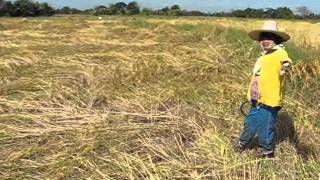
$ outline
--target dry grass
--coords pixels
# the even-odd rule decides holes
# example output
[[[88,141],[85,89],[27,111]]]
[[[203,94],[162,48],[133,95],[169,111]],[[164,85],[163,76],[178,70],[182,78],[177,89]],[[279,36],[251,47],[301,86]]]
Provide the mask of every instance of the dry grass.
[[[291,42],[293,42],[298,46],[302,48],[311,48],[320,49],[320,22],[315,21],[287,20],[277,20],[279,23],[279,29],[290,34],[292,39],[291,38]],[[204,23],[216,25],[220,25],[224,27],[231,27],[243,30],[248,32],[254,29],[259,29],[262,27],[265,20],[249,19],[227,18],[203,18],[199,19],[190,17],[192,18],[170,19],[165,21],[172,24],[186,23],[189,24],[195,24]],[[152,22],[158,22],[163,20],[150,18],[149,21]]]
[[[258,53],[256,45],[248,39],[243,32],[203,20],[173,24],[168,20],[133,18],[107,17],[101,22],[92,17],[57,17],[46,19],[31,19],[22,22],[18,19],[1,19],[0,32],[0,179],[315,179],[319,178],[319,132],[319,59],[301,60],[294,68],[294,72],[288,82],[288,96],[285,101],[287,114],[282,113],[278,126],[279,132],[277,158],[271,162],[257,158],[255,148],[241,155],[234,152],[233,147],[242,128],[243,117],[238,113],[238,105],[244,100],[251,68]]]

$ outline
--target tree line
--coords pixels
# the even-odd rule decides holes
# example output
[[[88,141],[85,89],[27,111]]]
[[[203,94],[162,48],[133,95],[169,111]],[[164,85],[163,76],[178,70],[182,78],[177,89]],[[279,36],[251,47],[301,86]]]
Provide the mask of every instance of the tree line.
[[[56,14],[89,14],[98,16],[105,15],[142,15],[147,16],[151,15],[164,16],[204,16],[227,17],[255,18],[270,18],[293,19],[320,19],[320,14],[316,14],[311,12],[307,7],[303,6],[297,8],[298,14],[295,14],[292,10],[287,7],[281,7],[274,9],[273,8],[259,9],[247,8],[243,10],[235,10],[228,12],[219,12],[209,13],[198,11],[192,11],[184,10],[178,5],[169,6],[156,10],[148,8],[141,8],[138,3],[134,1],[129,3],[122,2],[118,2],[113,4],[96,6],[96,7],[84,10],[80,10],[75,8],[68,7],[68,6],[56,9],[47,3],[40,3],[36,1],[30,0],[17,0],[13,1],[7,0],[0,0],[0,16],[9,16],[16,17],[25,16],[50,16]]]
[[[0,0],[0,16],[9,16],[13,17],[28,16],[32,16],[30,17],[37,16],[50,16],[54,14],[55,14],[55,9],[47,3],[45,2],[43,3],[35,2],[31,0],[18,0],[14,1]]]
[[[279,7],[275,9],[272,8],[260,9],[247,8],[243,10],[236,10],[229,12],[221,12],[211,14],[214,16],[221,17],[230,17],[251,18],[263,18],[284,19],[320,19],[320,14],[315,14],[310,11],[307,7],[303,6],[297,8],[297,13],[299,14],[295,14],[292,10],[287,7]]]

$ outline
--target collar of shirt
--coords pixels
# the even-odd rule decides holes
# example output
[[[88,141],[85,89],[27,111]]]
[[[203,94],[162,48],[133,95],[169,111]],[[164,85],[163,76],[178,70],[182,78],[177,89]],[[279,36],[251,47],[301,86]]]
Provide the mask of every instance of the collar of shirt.
[[[270,54],[277,50],[282,48],[283,50],[285,48],[283,44],[279,44],[277,45],[276,45],[272,48],[268,50],[262,50],[261,54],[264,55]]]

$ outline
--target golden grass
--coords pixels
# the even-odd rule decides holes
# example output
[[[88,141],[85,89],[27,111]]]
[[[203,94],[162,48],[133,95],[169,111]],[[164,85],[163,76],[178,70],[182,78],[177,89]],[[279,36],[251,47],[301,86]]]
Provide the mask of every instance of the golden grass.
[[[298,20],[278,20],[279,30],[286,32],[291,35],[291,41],[297,45],[302,48],[306,48],[307,45],[309,49],[310,48],[314,48],[319,49],[320,45],[320,22],[314,22],[310,21],[310,22]],[[200,19],[190,18],[182,18],[178,19],[174,19],[164,20],[167,22],[173,24],[186,23],[195,25],[201,23],[205,23],[217,25],[217,24],[226,27],[231,27],[243,30],[248,32],[252,30],[259,29],[262,27],[265,20],[248,19],[226,18],[204,18]],[[155,19],[150,19],[149,22],[158,22],[163,20]]]
[[[219,25],[218,20],[199,20],[179,19],[178,23],[172,24],[170,20],[136,18],[107,17],[102,21],[89,17],[54,17],[47,19],[29,19],[23,22],[13,18],[1,20],[0,43],[0,175],[0,179],[317,179],[319,175],[319,90],[319,60],[301,61],[295,65],[293,73],[288,82],[288,97],[285,102],[289,115],[281,115],[278,128],[282,136],[278,138],[277,157],[273,162],[255,157],[256,149],[249,150],[241,155],[235,152],[233,148],[242,129],[243,119],[238,111],[239,104],[244,100],[251,68],[258,53],[256,45],[239,33],[239,40],[230,39],[237,31]]]

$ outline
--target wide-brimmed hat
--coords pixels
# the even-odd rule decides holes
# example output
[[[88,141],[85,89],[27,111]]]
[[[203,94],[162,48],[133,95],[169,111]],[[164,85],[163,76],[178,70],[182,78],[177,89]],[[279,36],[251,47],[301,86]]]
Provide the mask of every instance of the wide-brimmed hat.
[[[278,36],[282,39],[282,42],[285,42],[289,40],[290,38],[290,36],[286,33],[278,30],[277,23],[276,21],[271,21],[271,20],[269,21],[265,21],[265,22],[262,29],[258,30],[254,30],[248,33],[249,37],[254,40],[257,41],[259,41],[260,35],[261,33],[266,32],[272,33]]]

